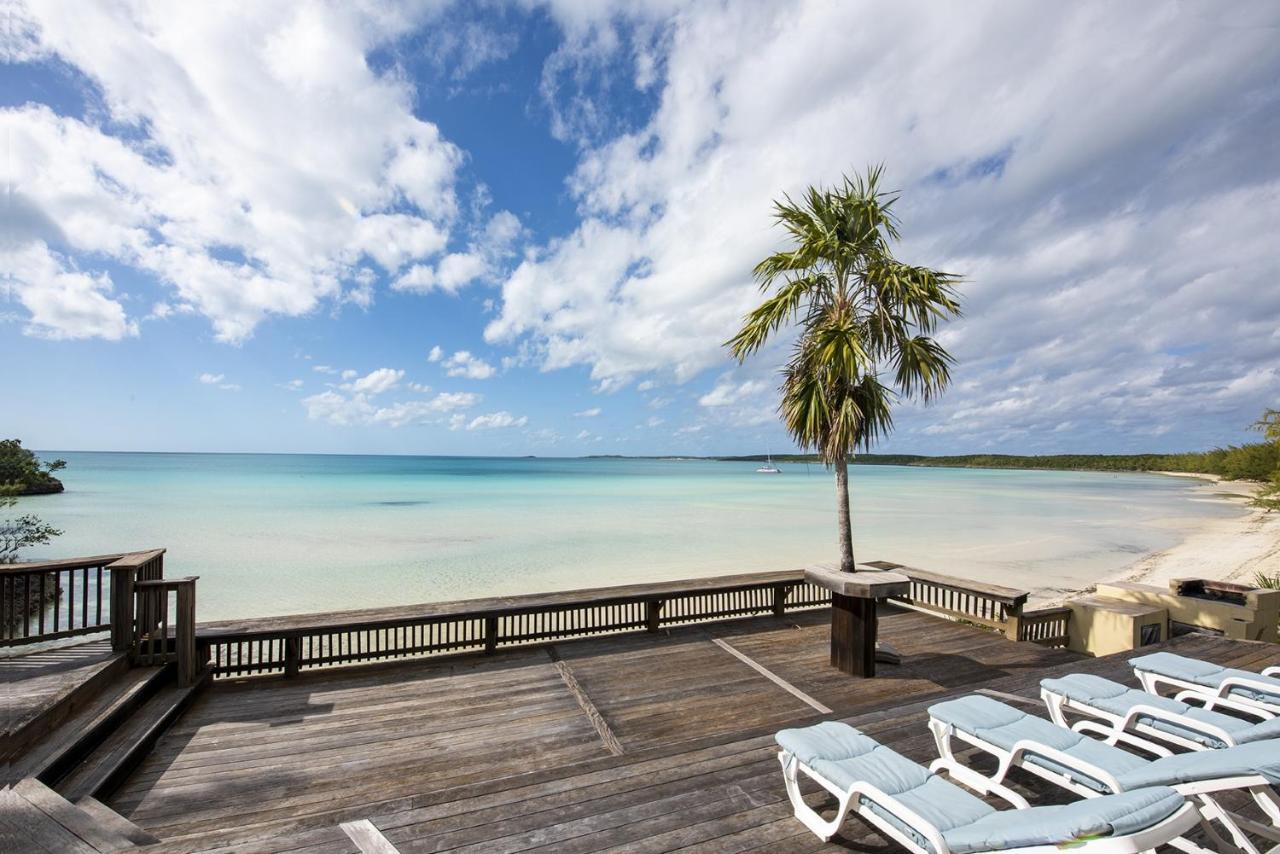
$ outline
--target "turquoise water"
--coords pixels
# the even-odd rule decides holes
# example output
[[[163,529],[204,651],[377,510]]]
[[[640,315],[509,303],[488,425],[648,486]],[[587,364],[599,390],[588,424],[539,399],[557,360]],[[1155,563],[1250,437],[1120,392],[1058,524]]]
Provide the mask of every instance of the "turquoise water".
[[[49,452],[68,460],[65,494],[22,499],[21,511],[36,513],[67,532],[51,546],[26,553],[30,559],[167,547],[166,575],[199,575],[200,619],[297,613],[793,568],[836,558],[833,480],[820,466],[784,465],[781,476],[755,474],[756,464],[692,461]],[[1240,511],[1202,498],[1193,481],[1159,476],[858,466],[852,470],[855,551],[859,560],[884,559],[1050,595],[1054,590],[1078,588],[1121,569],[1146,552],[1166,548],[1201,519]]]

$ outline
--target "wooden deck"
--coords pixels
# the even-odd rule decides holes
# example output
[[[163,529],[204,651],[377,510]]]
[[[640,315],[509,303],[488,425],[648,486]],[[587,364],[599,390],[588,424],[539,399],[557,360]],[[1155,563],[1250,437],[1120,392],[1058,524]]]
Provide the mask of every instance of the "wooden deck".
[[[403,850],[443,850],[479,843],[484,850],[503,849],[485,834],[514,835],[510,850],[539,846],[544,823],[561,824],[572,814],[597,823],[615,819],[644,837],[647,820],[668,820],[674,797],[685,810],[709,799],[753,807],[775,803],[782,794],[768,735],[785,725],[892,710],[1004,679],[1037,679],[1046,668],[1081,661],[1074,653],[1007,641],[1003,636],[911,611],[889,607],[881,623],[881,636],[905,656],[902,666],[884,666],[877,680],[851,680],[828,666],[829,615],[821,611],[684,628],[654,635],[619,636],[443,661],[212,686],[202,695],[109,802],[110,807],[169,842],[168,850],[285,850],[308,845],[320,850],[353,850],[337,826],[340,821],[370,817]],[[538,805],[544,796],[552,800],[515,823],[483,828],[482,803]],[[602,847],[621,836],[590,836]],[[593,816],[624,808],[630,810],[606,820]],[[732,651],[749,658],[775,678],[749,665]],[[579,803],[569,814],[560,803]]]
[[[822,611],[685,628],[655,635],[619,636],[481,656],[215,685],[203,693],[107,804],[163,841],[154,851],[356,851],[338,823],[367,818],[401,851],[812,851],[825,847],[789,815],[771,734],[779,728],[829,718],[845,718],[908,756],[927,763],[935,754],[925,723],[927,706],[946,696],[982,689],[1027,698],[1028,708],[1038,707],[1038,680],[1058,672],[1090,671],[1133,683],[1125,658],[1087,659],[899,608],[889,608],[881,620],[881,635],[904,655],[902,666],[883,666],[876,680],[858,680],[835,673],[827,664],[828,615]],[[1170,649],[1246,668],[1276,663],[1276,647],[1196,636],[1172,641]],[[855,818],[831,845],[862,851],[894,850]],[[1036,802],[1053,802],[1062,796],[1032,785]]]

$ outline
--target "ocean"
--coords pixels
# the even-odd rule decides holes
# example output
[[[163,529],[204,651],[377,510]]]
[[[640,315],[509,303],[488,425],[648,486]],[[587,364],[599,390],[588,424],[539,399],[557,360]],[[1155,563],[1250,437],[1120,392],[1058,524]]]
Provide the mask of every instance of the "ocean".
[[[833,478],[820,465],[782,464],[781,475],[756,474],[757,463],[682,460],[59,452],[41,452],[42,458],[65,457],[64,494],[21,499],[18,511],[35,513],[66,532],[52,544],[25,552],[24,558],[65,557],[166,547],[166,576],[198,575],[198,613],[201,620],[326,611],[795,568],[837,559]],[[1086,585],[1122,569],[1145,553],[1166,548],[1206,517],[1238,515],[1239,508],[1205,498],[1190,480],[1156,475],[857,466],[850,469],[856,559],[883,560],[1032,591],[1037,598]]]

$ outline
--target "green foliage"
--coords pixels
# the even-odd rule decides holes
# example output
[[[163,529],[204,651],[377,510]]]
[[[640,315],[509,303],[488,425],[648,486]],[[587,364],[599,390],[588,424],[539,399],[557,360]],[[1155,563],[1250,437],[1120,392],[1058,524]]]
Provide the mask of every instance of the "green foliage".
[[[948,385],[952,358],[931,336],[940,321],[959,314],[955,275],[901,262],[892,255],[892,244],[899,240],[898,221],[892,209],[898,197],[878,189],[883,168],[877,167],[832,189],[810,188],[798,202],[789,197],[775,206],[775,218],[791,238],[789,247],[762,260],[753,271],[767,298],[745,318],[740,331],[725,344],[740,362],[757,352],[776,332],[795,322],[802,330],[783,374],[781,414],[788,431],[802,448],[815,450],[828,464],[846,458],[855,448],[867,448],[892,429],[892,405],[900,398],[932,399]]]
[[[0,564],[16,564],[21,550],[30,546],[46,544],[63,532],[31,514],[24,514],[15,518],[0,518]],[[18,488],[15,484],[0,485],[0,510],[7,511],[17,505]]]
[[[22,447],[19,439],[0,440],[0,484],[16,485],[17,494],[26,494],[56,492],[62,491],[62,483],[52,474],[66,467],[66,461],[59,459],[43,464],[35,453]]]
[[[1268,409],[1254,427],[1263,433],[1266,440],[1265,447],[1269,447],[1274,454],[1271,461],[1272,469],[1267,479],[1268,483],[1255,497],[1252,504],[1268,511],[1280,510],[1280,410]]]
[[[1256,587],[1266,589],[1280,589],[1280,575],[1269,575],[1259,571],[1255,576],[1254,582]]]

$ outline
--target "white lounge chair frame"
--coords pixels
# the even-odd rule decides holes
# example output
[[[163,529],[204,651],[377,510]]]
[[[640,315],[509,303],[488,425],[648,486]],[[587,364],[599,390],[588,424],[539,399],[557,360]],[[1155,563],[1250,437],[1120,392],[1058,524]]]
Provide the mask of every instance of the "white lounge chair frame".
[[[1141,669],[1135,665],[1134,671],[1144,691],[1158,695],[1160,686],[1166,684],[1181,689],[1173,698],[1184,703],[1195,702],[1207,710],[1219,708],[1231,709],[1265,720],[1275,717],[1280,711],[1280,705],[1255,700],[1241,696],[1231,696],[1231,691],[1236,688],[1246,688],[1265,694],[1273,693],[1276,689],[1275,685],[1249,678],[1233,676],[1223,679],[1215,689],[1193,682]],[[1280,667],[1270,667],[1262,672],[1262,676],[1280,675]]]
[[[787,793],[796,818],[825,842],[835,835],[850,812],[857,814],[886,836],[915,854],[951,854],[940,829],[893,797],[867,782],[858,782],[846,789],[825,778],[784,749],[779,754]],[[1083,854],[1135,854],[1150,851],[1179,837],[1199,821],[1200,817],[1193,804],[1186,804],[1160,822],[1136,834],[1087,840],[1072,843],[1071,850]],[[799,788],[799,771],[803,773],[838,799],[837,811],[832,819],[826,820],[805,802]],[[994,850],[980,854],[1062,854],[1062,845],[1046,845]],[[923,847],[869,807],[872,802],[883,812],[891,814],[926,839],[930,847]],[[998,795],[1019,809],[1029,808],[1026,800],[1005,786],[987,782],[986,793]],[[928,769],[933,773],[939,760]]]
[[[1158,720],[1219,740],[1226,746],[1236,746],[1235,740],[1228,732],[1213,724],[1147,704],[1137,704],[1129,708],[1124,715],[1118,715],[1041,686],[1041,696],[1054,723],[1077,732],[1097,734],[1109,745],[1124,743],[1161,757],[1172,755],[1172,751],[1158,742],[1163,742],[1191,750],[1203,750],[1212,749],[1195,740],[1156,728],[1142,721],[1143,717]],[[1070,710],[1086,717],[1071,725],[1067,720],[1063,710]]]
[[[1103,794],[1079,782],[1079,777],[1060,773],[1041,764],[1027,761],[1028,754],[1036,755],[1104,784],[1114,793],[1126,791],[1111,772],[1035,740],[1019,740],[1009,751],[933,717],[928,724],[941,758],[930,767],[941,769],[971,788],[985,794],[987,786],[1005,788],[1004,781],[1011,768],[1021,768],[1058,786],[1087,798],[1097,797]],[[1195,854],[1209,854],[1229,850],[1233,847],[1218,834],[1212,823],[1219,822],[1231,835],[1235,849],[1251,854],[1262,854],[1245,833],[1249,831],[1274,842],[1280,842],[1280,802],[1266,778],[1260,775],[1246,775],[1173,785],[1169,787],[1195,802],[1201,815],[1200,824],[1216,848],[1206,849],[1184,838],[1169,841],[1169,846]],[[1273,824],[1268,826],[1226,810],[1212,796],[1234,790],[1246,790]],[[956,760],[951,742],[954,738],[996,757],[999,764],[995,773],[988,777]]]

